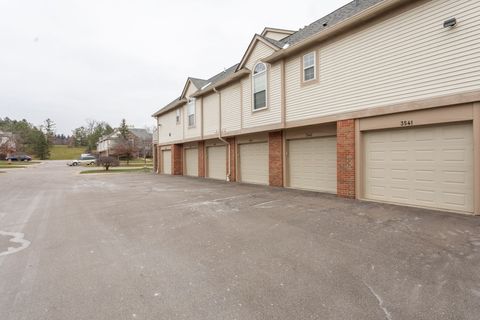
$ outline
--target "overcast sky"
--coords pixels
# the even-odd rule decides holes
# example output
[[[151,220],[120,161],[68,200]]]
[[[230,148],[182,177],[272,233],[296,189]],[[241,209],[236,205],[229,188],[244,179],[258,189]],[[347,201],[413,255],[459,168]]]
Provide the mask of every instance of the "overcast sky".
[[[179,95],[188,76],[207,78],[236,63],[240,60],[254,34],[262,31],[265,26],[297,30],[351,1],[348,0],[300,1],[270,0],[266,1],[250,0],[237,1],[215,0],[194,1],[178,0],[165,2],[156,0],[77,0],[0,0],[0,116],[27,120],[37,125],[50,117],[56,124],[58,133],[70,134],[72,129],[84,124],[86,119],[103,120],[116,127],[122,118],[126,118],[128,123],[139,127],[152,126],[154,122],[150,115]]]

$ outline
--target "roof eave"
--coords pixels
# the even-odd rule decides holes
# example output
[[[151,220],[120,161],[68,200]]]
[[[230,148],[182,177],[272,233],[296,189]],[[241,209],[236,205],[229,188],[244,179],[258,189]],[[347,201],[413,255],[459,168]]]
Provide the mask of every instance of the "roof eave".
[[[302,50],[328,38],[332,37],[352,27],[375,17],[386,11],[401,5],[416,1],[417,0],[384,0],[384,1],[364,10],[353,16],[343,21],[336,24],[331,27],[313,35],[285,49],[275,52],[271,55],[263,59],[264,62],[271,63],[297,53]]]
[[[266,27],[265,27],[261,33],[260,35],[263,36],[265,36],[266,33],[271,32],[276,32],[288,35],[290,35],[296,32],[297,31],[285,29],[280,28]]]
[[[170,111],[175,108],[187,102],[187,98],[183,98],[174,103],[169,106],[166,106],[161,109],[152,115],[153,118],[155,118],[165,113]]]
[[[241,69],[224,79],[202,90],[199,90],[191,96],[196,98],[207,94],[214,90],[227,85],[251,73],[250,72],[250,71],[246,69]]]

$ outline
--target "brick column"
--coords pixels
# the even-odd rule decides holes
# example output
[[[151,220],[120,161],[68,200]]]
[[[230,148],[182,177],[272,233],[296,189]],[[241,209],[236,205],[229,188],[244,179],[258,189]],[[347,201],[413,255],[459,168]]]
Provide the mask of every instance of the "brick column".
[[[163,154],[162,156],[161,146],[157,146],[157,151],[156,149],[157,155],[157,173],[162,173],[162,162]]]
[[[205,177],[205,142],[203,141],[199,141],[198,144],[198,176],[201,177]]]
[[[157,148],[157,144],[153,144],[152,151],[152,156],[153,168],[153,172],[156,173],[158,168],[158,161]]]
[[[355,120],[351,119],[352,120],[345,120],[337,121],[337,196],[341,197],[355,199]]]
[[[236,162],[237,156],[235,139],[234,137],[232,138],[228,138],[226,139],[229,144],[229,148],[230,154],[229,153],[230,164],[227,163],[227,167],[229,164],[230,170],[230,181],[232,182],[236,181]],[[228,158],[227,161],[228,163]],[[227,169],[228,171],[228,166]]]
[[[176,144],[172,145],[172,175],[183,175],[183,145],[181,144]]]
[[[284,178],[283,175],[283,134],[281,130],[276,132],[270,132],[269,135],[269,185],[277,187],[283,187]]]

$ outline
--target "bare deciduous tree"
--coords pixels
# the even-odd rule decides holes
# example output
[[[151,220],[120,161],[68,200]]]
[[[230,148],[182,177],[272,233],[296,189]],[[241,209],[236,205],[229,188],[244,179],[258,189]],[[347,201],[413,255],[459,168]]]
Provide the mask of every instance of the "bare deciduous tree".
[[[98,158],[96,162],[97,166],[102,166],[104,167],[106,171],[108,171],[110,167],[120,166],[119,165],[120,163],[118,159],[114,157],[110,156],[104,156],[99,158]]]
[[[130,141],[121,139],[113,148],[112,153],[115,155],[120,158],[121,157],[126,159],[127,161],[127,166],[129,163],[129,161],[136,157],[138,155],[139,149],[135,146]]]

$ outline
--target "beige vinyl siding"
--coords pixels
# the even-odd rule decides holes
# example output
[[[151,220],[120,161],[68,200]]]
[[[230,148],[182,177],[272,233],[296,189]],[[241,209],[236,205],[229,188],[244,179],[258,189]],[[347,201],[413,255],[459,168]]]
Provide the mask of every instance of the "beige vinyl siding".
[[[269,87],[268,85],[269,91],[269,118],[268,123],[279,123],[281,120],[281,63],[277,63],[270,66],[269,80]]]
[[[159,144],[162,144],[183,139],[183,124],[176,124],[176,109],[169,112],[160,116],[158,123],[160,124],[159,129]]]
[[[253,112],[252,109],[252,87],[251,76],[242,80],[243,96],[243,128],[250,128],[258,126],[273,124],[281,122],[281,71],[280,64],[278,63],[269,67],[267,78],[268,83],[267,90],[267,109]]]
[[[222,118],[222,132],[227,133],[231,131],[239,130],[241,127],[241,86],[239,82],[226,88],[221,91]]]
[[[260,60],[272,54],[274,51],[273,49],[262,42],[261,41],[257,41],[254,48],[251,52],[248,58],[245,63],[245,67],[249,69],[249,70],[253,70],[253,66]]]
[[[204,135],[218,134],[219,124],[219,97],[217,93],[216,93],[203,97],[203,117]]]
[[[286,115],[287,121],[292,121],[398,103],[480,89],[480,44],[478,37],[480,26],[478,19],[480,12],[480,2],[475,0],[462,0],[456,1],[439,0],[427,2],[401,14],[375,24],[355,33],[319,47],[319,83],[301,87],[301,55],[286,62]],[[457,18],[458,24],[454,29],[443,28],[443,21],[452,16]]]
[[[182,119],[183,123],[181,124],[185,127],[184,132],[185,139],[198,138],[201,136],[201,125],[200,127],[201,115],[200,113],[201,109],[201,98],[197,98],[199,99],[196,99],[195,108],[196,123],[194,127],[189,127],[188,124],[188,118],[187,105],[182,106],[182,115],[183,115]]]
[[[196,88],[193,84],[193,83],[190,82],[185,93],[185,97],[188,98],[200,88]]]
[[[474,201],[473,155],[473,128],[471,122],[462,124],[442,125],[374,131],[363,133],[364,149],[364,170],[365,178],[364,197],[368,199],[435,208],[468,212],[472,214]]]

